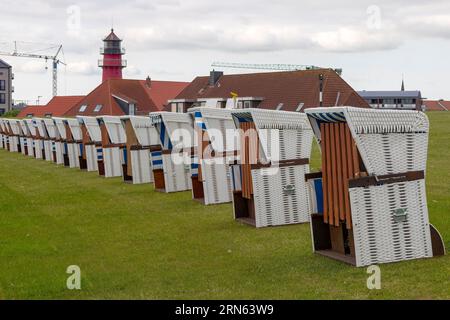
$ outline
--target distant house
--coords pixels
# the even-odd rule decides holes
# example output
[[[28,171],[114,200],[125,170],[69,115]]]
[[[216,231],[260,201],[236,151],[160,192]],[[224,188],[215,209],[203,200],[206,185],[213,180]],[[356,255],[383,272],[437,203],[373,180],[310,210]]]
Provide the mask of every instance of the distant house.
[[[450,111],[450,101],[440,100],[425,100],[423,101],[424,107],[424,111]]]
[[[17,117],[23,118],[28,117],[53,117],[62,116],[72,108],[76,104],[84,98],[84,96],[55,96],[49,101],[47,105],[38,105],[28,106],[22,109]]]
[[[13,102],[12,99],[12,94],[14,91],[12,84],[12,80],[15,78],[12,72],[12,68],[9,64],[2,60],[0,60],[0,115],[10,110],[11,110]]]
[[[275,109],[290,111],[302,111],[308,108],[323,106],[327,107],[348,105],[358,107],[369,108],[368,103],[358,95],[356,91],[348,84],[334,71],[330,69],[291,71],[225,75],[221,72],[213,70],[209,76],[196,77],[186,88],[173,99],[169,101],[166,111],[181,112],[186,112],[189,108],[197,106],[205,106],[221,108],[252,108]]]
[[[421,92],[417,90],[411,91],[400,90],[398,91],[358,91],[358,93],[372,108],[381,109],[391,109],[414,110],[422,110],[423,101],[422,97]]]
[[[147,115],[151,112],[159,111],[163,109],[168,100],[177,96],[188,84],[187,82],[157,81],[148,78],[144,80],[118,79],[107,79],[63,115],[68,116],[74,116],[78,115],[85,116],[112,115],[120,116],[121,115]]]

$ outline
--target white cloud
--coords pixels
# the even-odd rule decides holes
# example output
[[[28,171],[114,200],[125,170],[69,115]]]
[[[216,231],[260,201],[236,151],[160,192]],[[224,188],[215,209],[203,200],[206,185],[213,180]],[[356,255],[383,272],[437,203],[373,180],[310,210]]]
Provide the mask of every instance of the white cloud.
[[[74,62],[69,62],[67,65],[66,70],[71,73],[83,75],[91,75],[98,74],[98,66],[88,62],[84,61],[76,61]]]
[[[313,36],[312,40],[319,48],[327,51],[344,52],[362,52],[367,51],[388,50],[397,48],[401,42],[399,40],[392,32],[376,31],[371,31],[363,28],[347,27],[342,27],[334,31],[330,31],[320,32]]]
[[[25,58],[20,58],[16,58],[16,63],[14,65],[14,72],[30,73],[35,74],[42,74],[46,73],[48,69],[46,68],[51,68],[51,62],[46,63],[42,60],[25,60]],[[22,62],[19,62],[18,63],[18,59],[22,59]]]
[[[424,37],[435,37],[450,38],[450,14],[434,14],[426,16],[428,15],[407,17],[402,24],[405,29],[414,32],[415,35],[420,35]]]

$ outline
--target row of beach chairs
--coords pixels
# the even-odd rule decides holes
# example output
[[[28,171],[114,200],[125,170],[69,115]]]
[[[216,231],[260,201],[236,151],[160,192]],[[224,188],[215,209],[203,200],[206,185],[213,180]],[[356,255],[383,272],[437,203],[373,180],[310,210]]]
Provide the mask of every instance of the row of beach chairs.
[[[425,185],[429,124],[425,113],[413,111],[375,110],[349,107],[321,108],[307,109],[305,113],[257,109],[226,109],[195,107],[184,113],[158,112],[145,116],[110,116],[63,118],[0,119],[0,148],[69,167],[96,172],[105,178],[122,177],[125,182],[136,184],[153,184],[155,190],[168,193],[191,190],[193,199],[207,205],[231,202],[235,219],[259,228],[301,223],[311,223],[313,252],[358,266],[445,255],[445,248],[439,232],[429,223]],[[311,150],[314,137],[320,146],[322,171],[310,173]]]

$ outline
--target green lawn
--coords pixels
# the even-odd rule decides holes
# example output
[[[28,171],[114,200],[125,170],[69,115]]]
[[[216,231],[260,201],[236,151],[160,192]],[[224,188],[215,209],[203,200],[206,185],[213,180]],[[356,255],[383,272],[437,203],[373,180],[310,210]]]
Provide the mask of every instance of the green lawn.
[[[102,179],[95,174],[57,166],[53,164],[0,150],[0,299],[129,299],[306,299],[310,298],[341,299],[386,299],[399,298],[427,299],[431,298],[450,299],[450,256],[382,265],[382,289],[370,291],[366,286],[366,269],[354,267],[312,254],[309,225],[298,225],[257,230],[233,221],[231,204],[206,207],[192,201],[190,192],[174,194],[161,194],[153,191],[150,185],[135,186],[123,183],[120,179]],[[427,181],[428,201],[431,221],[440,231],[449,250],[450,244],[450,113],[431,113],[431,135]],[[76,264],[80,266],[82,273],[82,290],[66,290],[66,267]],[[315,146],[313,166],[318,167],[318,152]]]

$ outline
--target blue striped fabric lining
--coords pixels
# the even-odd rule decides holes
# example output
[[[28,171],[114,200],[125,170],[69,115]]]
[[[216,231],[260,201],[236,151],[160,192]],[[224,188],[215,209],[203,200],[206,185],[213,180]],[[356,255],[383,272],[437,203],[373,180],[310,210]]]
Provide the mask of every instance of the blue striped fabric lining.
[[[333,122],[346,122],[346,120],[343,112],[329,112],[325,113],[313,113],[307,114],[314,118],[322,122],[328,122],[326,123]]]
[[[199,164],[198,157],[194,156],[191,159],[191,176],[194,177],[198,177],[198,172]]]
[[[79,156],[83,156],[83,144],[78,144],[79,150]]]
[[[124,164],[126,165],[128,160],[127,157],[127,148],[125,148],[127,147],[123,148],[123,154]]]
[[[63,153],[66,154],[68,154],[68,147],[67,143],[64,143]]]
[[[233,114],[238,120],[240,123],[243,122],[253,122],[253,119],[251,113],[247,112],[245,112],[241,113]]]
[[[167,150],[171,150],[172,148],[172,144],[170,140],[169,135],[167,132],[165,125],[162,122],[157,124],[157,128],[159,129],[160,135],[160,139],[163,149]]]
[[[163,169],[163,167],[162,152],[160,151],[153,151],[155,152],[151,152],[152,164],[153,170],[156,170]]]
[[[195,122],[195,124],[199,127],[204,131],[207,129],[206,126],[207,125],[203,122],[203,118],[202,115],[200,111],[196,111],[194,114]]]
[[[102,161],[103,159],[103,149],[101,148],[96,148],[97,155],[97,159],[98,161]]]
[[[323,196],[322,179],[314,179],[314,186],[316,198],[317,209],[317,213],[322,214],[323,214]]]

